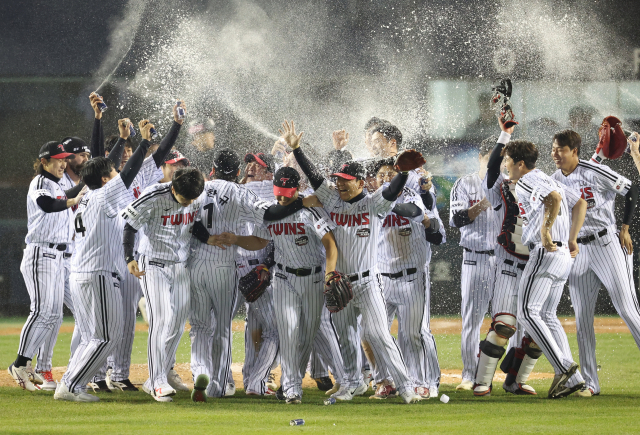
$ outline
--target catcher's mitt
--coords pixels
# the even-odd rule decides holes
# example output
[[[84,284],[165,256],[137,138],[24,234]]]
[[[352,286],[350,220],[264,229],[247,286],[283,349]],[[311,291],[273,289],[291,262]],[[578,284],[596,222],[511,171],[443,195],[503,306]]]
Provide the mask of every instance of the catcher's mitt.
[[[336,313],[345,308],[348,303],[353,297],[351,282],[348,276],[337,271],[327,272],[325,279],[325,288],[324,292],[326,308],[332,313]]]
[[[254,302],[262,295],[271,282],[271,275],[261,273],[264,271],[268,272],[268,268],[262,264],[253,269],[246,275],[239,280],[239,290],[248,302]],[[267,278],[262,278],[264,274]]]
[[[412,149],[408,149],[398,154],[395,159],[394,166],[396,169],[402,172],[413,170],[423,166],[426,162],[426,161],[420,152]]]

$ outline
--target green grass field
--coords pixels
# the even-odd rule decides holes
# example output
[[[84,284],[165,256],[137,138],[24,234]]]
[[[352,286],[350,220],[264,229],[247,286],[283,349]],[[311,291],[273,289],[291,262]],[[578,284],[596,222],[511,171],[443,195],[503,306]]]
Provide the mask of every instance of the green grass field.
[[[13,387],[0,387],[0,433],[111,433],[163,433],[218,434],[260,432],[265,433],[408,433],[577,433],[640,433],[640,366],[638,362],[638,350],[630,334],[598,334],[598,362],[602,367],[600,373],[602,395],[588,399],[575,397],[552,401],[545,398],[550,381],[531,381],[541,396],[529,397],[506,395],[498,383],[491,398],[474,398],[470,392],[456,393],[454,385],[443,384],[439,391],[451,397],[448,405],[433,399],[412,405],[404,405],[400,398],[374,402],[364,397],[357,397],[351,402],[323,406],[325,395],[316,389],[305,390],[302,405],[294,406],[279,402],[273,397],[247,397],[240,388],[233,398],[211,399],[206,404],[196,404],[190,401],[188,393],[178,393],[172,403],[157,403],[144,393],[128,393],[100,394],[101,402],[88,404],[53,401],[53,392],[28,393]],[[460,352],[460,335],[444,334],[436,337],[442,369],[461,369]],[[14,360],[19,337],[15,335],[0,335],[0,367],[3,371]],[[60,334],[54,357],[54,366],[65,366],[69,356],[70,333]],[[133,363],[146,363],[146,333],[137,333],[133,353]],[[233,358],[235,363],[243,360],[243,333],[235,333]],[[189,339],[184,334],[177,356],[177,362],[189,362]],[[22,325],[22,319],[0,319],[0,329]],[[552,372],[544,356],[536,367],[539,372]],[[305,419],[305,426],[290,427],[288,421],[299,418]],[[568,336],[577,361],[577,349],[575,335]]]

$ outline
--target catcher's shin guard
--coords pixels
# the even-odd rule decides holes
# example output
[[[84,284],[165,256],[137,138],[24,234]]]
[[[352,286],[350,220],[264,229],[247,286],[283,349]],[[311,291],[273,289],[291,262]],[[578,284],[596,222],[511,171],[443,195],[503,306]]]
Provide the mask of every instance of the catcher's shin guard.
[[[474,389],[474,396],[486,396],[490,395],[492,386],[492,381],[499,361],[505,352],[504,345],[507,343],[495,343],[497,336],[494,331],[490,331],[486,339],[480,343],[480,350],[478,364],[476,370]]]
[[[539,346],[529,338],[525,337],[523,339],[523,349],[525,354],[523,358],[515,380],[518,384],[522,384],[526,383],[537,361],[542,354],[543,353]]]
[[[542,355],[542,352],[536,344],[527,336],[523,337],[521,346],[516,349],[512,349],[513,353],[513,357],[510,362],[508,367],[505,367],[507,356],[500,367],[504,372],[507,368],[507,376],[505,380],[505,386],[510,386],[515,383],[519,386],[515,390],[521,392],[515,394],[530,394],[535,395],[536,393],[534,389],[526,384],[538,358]]]

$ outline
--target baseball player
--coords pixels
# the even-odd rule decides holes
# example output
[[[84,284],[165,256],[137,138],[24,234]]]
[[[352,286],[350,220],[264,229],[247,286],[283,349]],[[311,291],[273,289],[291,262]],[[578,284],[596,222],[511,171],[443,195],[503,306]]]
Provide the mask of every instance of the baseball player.
[[[585,217],[587,202],[570,188],[566,188],[535,168],[538,152],[532,143],[524,141],[512,141],[505,146],[501,153],[510,180],[517,183],[515,191],[522,220],[522,243],[529,246],[529,259],[523,272],[518,291],[518,318],[527,333],[533,338],[554,368],[556,374],[549,390],[549,398],[563,397],[580,389],[585,384],[577,365],[573,360],[566,335],[556,315],[556,311],[571,265],[571,257],[578,254],[577,236]]]
[[[132,199],[130,187],[142,165],[149,144],[148,140],[144,140],[119,174],[116,170],[120,163],[100,156],[89,161],[82,172],[82,179],[92,191],[81,201],[74,220],[74,227],[76,234],[76,254],[73,258],[70,279],[71,291],[81,335],[81,341],[54,395],[55,400],[88,402],[99,401],[98,397],[87,394],[84,390],[90,379],[99,371],[122,336],[122,302],[117,271],[115,266],[119,251],[118,247],[119,231],[117,220],[118,211]],[[146,119],[140,122],[143,137],[149,139],[149,130],[153,127]],[[128,134],[130,122],[124,118],[118,124],[121,134]],[[125,145],[122,140],[119,146]]]
[[[638,199],[638,186],[605,165],[580,159],[581,137],[576,131],[566,130],[555,134],[553,143],[552,156],[558,169],[553,175],[553,179],[575,191],[579,191],[587,204],[586,216],[576,242],[580,245],[580,254],[575,258],[568,280],[572,304],[575,310],[580,362],[585,380],[585,387],[577,394],[584,397],[600,394],[595,353],[594,313],[597,297],[601,285],[605,286],[617,311],[628,326],[638,346],[640,347],[640,314],[632,274],[632,246],[629,229]],[[616,195],[626,196],[622,227],[617,231],[614,205]]]
[[[302,382],[313,342],[318,329],[323,306],[324,270],[334,270],[338,254],[332,231],[335,226],[324,209],[307,208],[299,211],[285,219],[272,222],[266,227],[260,225],[255,228],[253,237],[247,237],[231,235],[230,243],[242,245],[245,249],[263,249],[269,240],[273,240],[275,247],[275,260],[277,264],[273,286],[273,302],[279,337],[282,371],[282,391],[288,404],[300,404],[302,397]],[[273,183],[273,192],[279,204],[286,207],[298,199],[300,176],[294,168],[282,167],[275,175]]]
[[[50,336],[54,327],[59,324],[62,313],[64,294],[64,280],[59,278],[65,275],[63,254],[72,240],[71,208],[79,203],[84,193],[82,184],[68,191],[64,191],[59,183],[64,174],[68,159],[75,156],[71,153],[67,153],[61,143],[54,141],[45,143],[39,150],[39,159],[35,166],[36,174],[29,187],[27,200],[28,232],[25,240],[26,246],[20,268],[31,300],[30,313],[20,335],[20,343],[16,360],[9,366],[8,371],[14,380],[25,390],[32,391],[36,389],[35,384],[42,385],[45,380],[41,375],[37,374],[31,364],[32,358]]]
[[[480,147],[479,158],[480,170],[458,179],[451,188],[449,225],[460,229],[460,244],[463,248],[463,261],[461,269],[461,289],[462,293],[461,312],[462,320],[461,351],[463,363],[462,382],[455,388],[459,390],[469,390],[473,388],[478,358],[477,356],[481,325],[485,315],[488,311],[491,298],[493,293],[495,273],[495,247],[500,223],[498,213],[494,211],[482,188],[482,182],[487,171],[487,163],[497,139],[493,137],[484,140]]]
[[[376,361],[381,362],[387,369],[405,403],[412,403],[423,399],[415,393],[413,383],[409,378],[400,354],[386,323],[386,313],[380,278],[376,267],[378,237],[383,218],[391,210],[407,179],[407,174],[403,173],[393,179],[389,187],[370,194],[363,192],[364,182],[364,169],[360,163],[354,162],[343,165],[341,172],[333,175],[336,179],[336,188],[331,188],[298,146],[302,133],[296,136],[294,125],[285,122],[281,133],[294,152],[297,161],[307,177],[319,198],[337,226],[334,234],[339,250],[337,269],[349,275],[353,288],[354,298],[346,308],[331,317],[339,339],[346,375],[341,384],[341,389],[332,396],[339,400],[351,400],[354,396],[363,394],[369,387],[363,382],[361,355],[357,345],[358,337],[354,336],[357,330],[357,316],[362,315],[362,340],[370,344]],[[425,163],[420,156],[413,163]]]
[[[90,157],[90,153],[89,148],[82,139],[75,137],[69,137],[61,140],[66,152],[74,154],[74,159],[68,159],[64,174],[59,183],[63,190],[70,190],[80,183],[80,173],[85,164]],[[41,375],[45,381],[38,387],[43,390],[55,391],[57,385],[51,372],[53,352],[63,318],[60,317],[57,325],[53,326],[51,334],[45,341],[38,351],[38,355],[36,367],[36,372]],[[73,253],[73,241],[67,245],[66,251],[62,254],[65,273],[64,280],[64,304],[71,312],[75,320],[75,313],[71,296],[69,283],[70,267],[71,257]],[[73,355],[80,341],[80,334],[78,328],[74,326],[70,349]],[[74,215],[78,205],[71,207],[71,210]]]
[[[386,217],[382,226],[378,260],[388,319],[390,327],[396,313],[398,317],[398,336],[399,346],[405,361],[409,375],[415,386],[415,393],[424,398],[430,398],[430,390],[437,396],[440,373],[435,342],[428,326],[429,306],[429,293],[428,266],[431,252],[430,246],[425,237],[424,214],[428,214],[428,232],[444,231],[434,213],[424,207],[423,202],[417,192],[405,187],[394,208]],[[376,393],[369,398],[384,399],[396,394],[392,381],[386,374],[387,369],[376,363]],[[385,159],[378,164],[377,177],[377,185],[382,188],[397,175],[392,159]]]

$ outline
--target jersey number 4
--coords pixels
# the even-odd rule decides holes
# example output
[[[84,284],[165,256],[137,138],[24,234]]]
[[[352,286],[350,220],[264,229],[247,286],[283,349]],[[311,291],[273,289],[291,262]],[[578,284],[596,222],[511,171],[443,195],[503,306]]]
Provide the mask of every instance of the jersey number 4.
[[[78,233],[82,233],[83,238],[84,237],[86,232],[86,228],[84,226],[82,219],[82,213],[80,212],[76,214],[76,215],[74,223],[75,225],[75,232]]]

